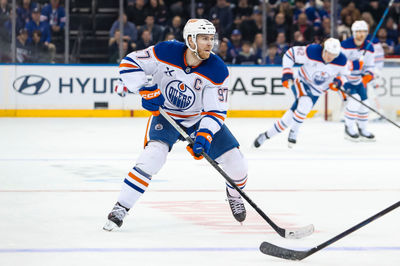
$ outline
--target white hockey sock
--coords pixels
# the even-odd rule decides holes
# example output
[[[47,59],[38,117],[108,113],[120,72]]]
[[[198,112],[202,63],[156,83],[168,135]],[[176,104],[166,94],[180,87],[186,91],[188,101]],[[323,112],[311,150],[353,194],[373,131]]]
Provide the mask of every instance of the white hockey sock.
[[[357,119],[357,123],[360,129],[365,130],[368,122],[369,114],[368,110],[365,106],[361,105],[358,112]],[[367,105],[369,105],[369,104],[368,100],[364,100],[363,103]]]
[[[288,127],[292,124],[293,111],[290,109],[286,111],[282,118],[278,120],[274,123],[273,127],[268,130],[267,129],[267,134],[269,138],[270,138],[275,135],[282,132]]]
[[[348,102],[345,107],[345,114],[344,112],[345,119],[345,123],[350,133],[352,134],[356,133],[355,126],[356,121],[358,116],[358,111],[360,107],[360,104],[355,100],[349,97]]]
[[[128,174],[128,175],[124,180],[118,200],[119,203],[125,207],[130,209],[139,198],[143,194],[147,188],[151,180],[151,176],[145,173],[135,166]]]
[[[225,153],[215,160],[220,164],[223,169],[228,175],[235,183],[240,189],[244,189],[247,181],[247,173],[248,167],[247,162],[238,148],[235,148]],[[226,183],[227,188],[230,195],[234,197],[239,197],[240,195],[230,184]]]

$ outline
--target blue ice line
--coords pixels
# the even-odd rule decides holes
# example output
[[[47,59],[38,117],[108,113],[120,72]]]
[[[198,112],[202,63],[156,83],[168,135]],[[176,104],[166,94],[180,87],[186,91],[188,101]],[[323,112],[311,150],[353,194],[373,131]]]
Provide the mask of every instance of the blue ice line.
[[[85,253],[85,252],[90,253],[97,252],[102,253],[125,252],[238,252],[236,251],[245,252],[257,252],[260,250],[258,248],[246,247],[240,247],[236,248],[234,247],[220,248],[212,247],[208,247],[198,248],[194,247],[192,248],[30,248],[8,249],[0,249],[0,253],[78,253],[76,252]],[[396,247],[333,247],[327,248],[324,250],[331,251],[400,251],[400,246]],[[306,248],[297,250],[307,250]]]
[[[400,157],[398,158],[394,157],[394,158],[348,158],[344,157],[336,158],[305,158],[301,157],[295,158],[290,158],[276,157],[274,158],[247,158],[247,160],[252,161],[279,161],[283,160],[288,161],[311,161],[309,160],[316,161],[374,161],[399,161]],[[0,161],[59,161],[123,161],[127,160],[131,161],[135,159],[129,158],[2,158]],[[177,158],[173,159],[169,159],[175,161],[188,160],[187,158]]]

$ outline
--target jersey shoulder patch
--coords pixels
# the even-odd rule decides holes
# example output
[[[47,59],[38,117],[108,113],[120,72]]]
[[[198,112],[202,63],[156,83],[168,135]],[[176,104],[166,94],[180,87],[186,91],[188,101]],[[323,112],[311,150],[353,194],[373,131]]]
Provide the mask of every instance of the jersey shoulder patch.
[[[339,56],[338,56],[330,63],[341,66],[345,66],[347,62],[347,60],[346,56],[342,53],[340,53]]]
[[[186,46],[182,43],[177,41],[165,41],[159,43],[154,46],[154,53],[156,57],[158,60],[181,68],[183,64],[183,54]]]
[[[323,63],[324,62],[322,58],[322,46],[318,44],[312,44],[308,46],[307,45],[306,51],[307,57],[308,57],[313,60],[318,61]]]
[[[341,44],[342,48],[347,49],[353,49],[357,48],[354,42],[353,37],[351,37],[341,42]]]
[[[222,84],[229,75],[229,72],[227,67],[221,58],[213,54],[210,54],[210,57],[197,68],[196,68],[194,72],[208,79],[212,83],[216,85],[218,85]]]

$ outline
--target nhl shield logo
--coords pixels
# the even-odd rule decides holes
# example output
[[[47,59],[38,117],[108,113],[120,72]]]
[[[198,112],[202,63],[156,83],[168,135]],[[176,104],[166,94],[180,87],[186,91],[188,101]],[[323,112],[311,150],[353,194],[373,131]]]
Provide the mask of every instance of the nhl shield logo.
[[[167,100],[173,105],[182,110],[186,110],[188,109],[194,104],[195,100],[195,94],[193,90],[188,86],[182,82],[178,80],[174,80],[170,82],[169,82],[167,86],[166,87],[165,92]]]

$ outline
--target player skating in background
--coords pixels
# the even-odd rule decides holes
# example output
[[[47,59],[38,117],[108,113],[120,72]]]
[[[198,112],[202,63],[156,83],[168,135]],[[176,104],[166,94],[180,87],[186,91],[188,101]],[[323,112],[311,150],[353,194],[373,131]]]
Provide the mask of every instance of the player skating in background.
[[[215,28],[212,23],[204,19],[190,19],[185,26],[183,34],[186,44],[173,41],[162,42],[143,50],[131,53],[122,60],[119,68],[122,81],[116,88],[116,92],[124,94],[127,90],[142,95],[142,106],[153,113],[149,120],[146,132],[144,149],[125,179],[117,202],[108,216],[108,222],[103,228],[110,231],[121,226],[124,218],[128,211],[145,191],[154,175],[160,170],[175,142],[181,138],[178,132],[158,111],[160,106],[194,138],[194,147],[187,147],[188,151],[197,159],[202,159],[201,152],[205,152],[220,165],[223,169],[235,182],[239,188],[244,189],[247,179],[247,162],[238,148],[240,145],[224,123],[228,107],[227,98],[228,94],[229,74],[227,67],[219,57],[211,53],[214,44]],[[246,212],[242,199],[236,190],[228,184],[226,189],[229,205],[235,219],[240,222],[245,220]],[[152,75],[155,84],[151,85],[147,83],[146,75]],[[188,179],[192,178],[188,172]]]
[[[290,127],[290,131],[288,137],[289,147],[293,147],[296,143],[298,131],[300,126],[320,96],[329,88],[334,89],[341,86],[345,80],[345,76],[349,74],[349,71],[346,57],[342,54],[339,40],[332,38],[328,38],[323,45],[315,44],[307,46],[295,46],[289,49],[283,56],[283,68],[282,83],[284,87],[289,88],[290,84],[294,84],[290,87],[293,92],[295,97],[295,101],[290,109],[286,111],[282,118],[275,122],[271,128],[257,137],[253,144],[257,149],[268,139]],[[293,69],[295,63],[302,65],[293,76]]]
[[[351,28],[353,36],[341,42],[342,47],[342,51],[352,65],[351,69],[352,69],[351,73],[348,77],[348,81],[343,86],[347,93],[348,93],[360,100],[365,104],[369,106],[366,88],[367,84],[373,79],[373,71],[375,66],[374,61],[374,49],[372,45],[368,45],[369,41],[366,39],[368,32],[368,25],[364,20],[354,21]],[[367,130],[368,117],[369,109],[349,96],[345,108],[345,138],[352,141],[359,141],[361,136],[363,140],[375,141],[375,136]]]

